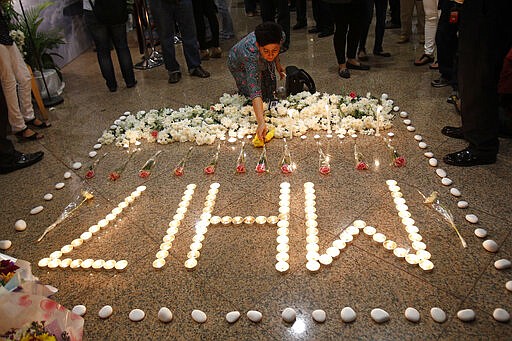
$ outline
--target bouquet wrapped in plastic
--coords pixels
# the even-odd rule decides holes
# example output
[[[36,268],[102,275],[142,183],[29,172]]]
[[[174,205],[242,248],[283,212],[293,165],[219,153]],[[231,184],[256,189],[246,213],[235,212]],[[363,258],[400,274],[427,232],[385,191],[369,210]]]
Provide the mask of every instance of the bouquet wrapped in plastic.
[[[289,174],[293,172],[294,170],[294,164],[292,163],[291,156],[287,143],[286,138],[283,138],[284,144],[283,157],[281,158],[280,167],[282,173],[285,174]]]

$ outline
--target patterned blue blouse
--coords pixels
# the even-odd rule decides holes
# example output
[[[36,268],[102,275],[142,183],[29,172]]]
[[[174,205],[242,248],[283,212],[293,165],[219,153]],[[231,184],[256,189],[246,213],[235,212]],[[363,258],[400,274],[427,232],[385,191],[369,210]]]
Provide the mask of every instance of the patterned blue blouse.
[[[275,70],[276,68],[275,61],[269,62],[261,57],[256,42],[255,32],[251,32],[230,49],[227,62],[228,67],[236,82],[238,89],[242,95],[249,97],[251,100],[257,97],[262,97],[265,89],[261,89],[266,85],[261,82],[266,83],[262,76],[263,71],[267,71],[271,78],[275,83]]]

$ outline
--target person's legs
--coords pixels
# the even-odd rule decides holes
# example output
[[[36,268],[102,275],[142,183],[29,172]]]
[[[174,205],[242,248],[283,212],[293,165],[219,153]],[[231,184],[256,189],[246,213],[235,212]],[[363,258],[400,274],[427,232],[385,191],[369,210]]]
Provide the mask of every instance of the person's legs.
[[[297,23],[295,27],[293,28],[298,27],[298,28],[307,26],[307,5],[306,0],[297,0],[296,3],[296,17]]]
[[[206,40],[206,27],[204,18],[206,13],[205,12],[205,8],[203,7],[205,2],[201,0],[192,0],[193,13],[195,25],[196,35],[197,33],[197,40],[199,44],[200,51],[207,51],[208,47]]]
[[[11,49],[17,49],[16,45],[8,46],[0,44],[0,78],[8,110],[8,118],[12,129],[14,133],[22,131],[27,127],[20,109],[18,98],[16,77],[11,62]]]
[[[209,42],[209,47],[219,48],[219,23],[217,17],[217,9],[214,0],[201,0],[203,8],[204,14],[208,20],[209,25],[211,33],[211,39]]]
[[[111,35],[112,37],[112,41],[116,50],[117,56],[123,77],[127,86],[129,87],[134,86],[136,81],[134,75],[133,64],[130,51],[128,47],[126,29],[126,24],[120,24],[118,25],[112,25],[110,28]]]
[[[335,4],[331,4],[331,11],[333,14],[333,18],[335,25],[335,32],[333,38],[333,43],[338,64],[341,66],[346,64],[346,43],[347,39],[348,23],[346,20],[346,9],[343,5]]]
[[[361,29],[364,21],[365,9],[365,4],[361,2],[354,2],[346,5],[345,16],[345,20],[349,25],[349,29],[347,37],[347,59],[356,59],[357,48],[361,34]]]
[[[181,71],[180,70],[180,66],[176,59],[174,43],[173,41],[175,32],[175,20],[174,15],[177,10],[177,6],[171,4],[164,0],[149,0],[153,20],[154,20],[159,38],[164,59],[165,67],[169,74]],[[192,16],[192,25],[196,25],[193,22],[193,13]]]
[[[285,40],[282,45],[285,48],[289,48],[290,44],[290,13],[289,9],[288,2],[287,0],[277,0],[277,22],[282,28],[285,34],[286,35]]]
[[[215,0],[215,4],[218,10],[218,12],[221,18],[222,28],[219,32],[220,37],[223,39],[229,39],[235,36],[232,18],[230,12],[231,0]]]
[[[370,26],[373,16],[373,12],[374,0],[364,0],[364,8],[365,12],[364,19],[361,30],[361,36],[359,42],[358,51],[359,49],[358,56],[361,58],[367,59],[366,52],[366,44]]]
[[[420,41],[424,41],[421,39],[424,39],[425,35],[425,13],[423,5],[423,1],[418,1],[414,0],[414,6],[416,7],[417,23],[416,28],[417,26],[417,31],[418,37]],[[412,12],[411,14],[411,19],[412,17]]]
[[[400,10],[401,32],[401,38],[405,38],[400,41],[405,40],[409,41],[411,36],[412,28],[412,17],[414,8],[414,4],[417,0],[400,0]]]
[[[187,65],[189,71],[200,66],[201,64],[199,52],[196,35],[192,3],[192,0],[180,0],[179,4],[176,8],[176,18],[180,27],[183,49]]]
[[[376,19],[375,32],[375,38],[373,50],[374,53],[379,53],[383,52],[383,38],[385,31],[385,24],[386,14],[387,0],[375,0],[375,15]]]
[[[391,18],[391,22],[394,26],[399,27],[400,27],[401,23],[400,4],[401,0],[389,0],[390,14]],[[387,4],[385,5],[386,9],[387,9]]]
[[[270,21],[275,22],[276,9],[277,9],[274,1],[278,2],[276,1],[278,0],[261,0],[260,2],[261,16],[263,22],[265,22]]]
[[[438,21],[438,0],[423,0],[423,4],[425,15],[425,36],[424,53],[430,56],[434,56],[435,44],[435,34],[437,29]]]
[[[86,24],[94,41],[97,53],[97,57],[100,70],[108,88],[114,92],[117,88],[117,84],[113,65],[111,57],[111,36],[107,26],[99,22],[94,15],[92,11],[84,11],[84,16]]]
[[[441,10],[441,14],[438,23],[436,34],[437,57],[439,66],[439,70],[441,77],[449,81],[457,81],[454,72],[454,67],[455,57],[457,49],[458,39],[457,35],[458,27],[458,23],[450,23],[450,19],[452,4],[450,1],[445,1]]]
[[[254,0],[244,0],[244,5],[246,14],[253,15],[256,13],[256,1]]]

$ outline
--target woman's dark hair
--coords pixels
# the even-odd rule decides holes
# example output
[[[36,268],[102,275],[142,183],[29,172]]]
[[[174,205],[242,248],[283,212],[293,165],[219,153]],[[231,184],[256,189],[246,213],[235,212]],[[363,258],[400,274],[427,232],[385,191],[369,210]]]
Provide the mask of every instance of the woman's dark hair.
[[[274,22],[265,22],[255,27],[255,31],[256,40],[259,46],[264,46],[270,44],[280,44],[282,37],[282,29],[280,25]]]

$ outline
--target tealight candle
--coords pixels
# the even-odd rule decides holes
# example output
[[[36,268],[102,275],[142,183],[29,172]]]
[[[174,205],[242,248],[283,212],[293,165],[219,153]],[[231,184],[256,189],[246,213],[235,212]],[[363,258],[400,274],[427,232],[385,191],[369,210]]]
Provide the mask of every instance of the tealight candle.
[[[180,220],[180,221],[184,219],[184,215],[180,213],[177,213],[173,216],[173,220]]]
[[[391,192],[391,196],[394,198],[399,198],[403,197],[403,194],[400,192]]]
[[[281,194],[289,194],[291,193],[291,189],[288,187],[286,188],[281,188],[280,191]]]
[[[101,269],[103,266],[105,262],[104,260],[100,259],[96,260],[92,263],[92,268],[95,269]]]
[[[175,240],[175,236],[173,235],[165,235],[162,240],[165,243],[170,243],[174,241]]]
[[[252,216],[246,216],[244,219],[244,223],[250,225],[254,223],[255,222],[255,218]]]
[[[306,242],[309,243],[318,243],[319,241],[319,237],[316,235],[308,235],[306,238]]]
[[[391,192],[400,192],[400,188],[401,189],[399,186],[395,185],[392,185],[388,187]]]
[[[305,213],[314,213],[316,212],[316,208],[311,206],[306,206],[305,209]]]
[[[318,222],[316,220],[308,219],[305,224],[307,228],[314,228],[318,226]]]
[[[181,221],[177,220],[171,220],[168,225],[171,228],[177,228],[181,225]]]
[[[333,258],[338,257],[340,253],[340,249],[337,248],[333,246],[334,247],[331,247],[327,248],[326,253],[327,254]]]
[[[418,250],[416,253],[416,254],[420,260],[430,259],[431,257],[431,253],[425,250]]]
[[[81,259],[76,259],[72,260],[72,261],[69,266],[72,269],[76,269],[80,268],[81,264],[83,260]]]
[[[266,223],[267,222],[267,218],[264,216],[259,216],[257,217],[256,217],[255,221],[256,223],[261,225]]]
[[[401,212],[402,211],[406,211],[408,210],[408,206],[405,204],[397,204],[395,207],[397,211]]]
[[[124,200],[125,203],[130,204],[134,202],[134,198],[130,196],[128,198],[127,196]]]
[[[197,250],[197,251],[201,249],[202,247],[202,243],[198,242],[192,242],[190,246],[190,250],[195,251],[193,250]]]
[[[308,251],[306,255],[306,259],[309,261],[315,261],[319,260],[320,256],[320,254],[318,252],[314,251]]]
[[[114,268],[116,264],[116,261],[114,260],[108,260],[103,264],[103,268],[106,270],[110,270]]]
[[[426,244],[420,241],[414,241],[413,243],[412,241],[412,246],[414,250],[418,251],[419,250],[425,250],[426,248]]]
[[[48,263],[48,268],[54,269],[58,267],[59,267],[61,261],[59,260],[61,259],[51,259]]]
[[[184,196],[192,197],[193,193],[194,195],[194,190],[190,189],[186,189],[188,190],[185,190],[183,194],[184,194]]]
[[[419,263],[419,258],[415,255],[417,254],[410,254],[412,253],[405,255],[405,259],[407,263],[414,265]]]
[[[319,258],[319,262],[324,265],[328,265],[332,263],[333,259],[332,257],[327,254],[321,254]]]
[[[279,206],[282,207],[288,207],[290,205],[290,201],[287,199],[285,200],[283,200],[279,201]]]
[[[306,207],[307,206],[311,206],[312,207],[316,206],[316,201],[313,199],[306,199],[304,203]]]
[[[176,211],[177,214],[181,214],[183,215],[187,212],[187,208],[185,207],[178,207]]]
[[[290,188],[291,184],[290,186],[290,183],[286,182],[283,182],[280,184],[280,188]]]
[[[232,222],[232,218],[229,216],[225,216],[221,218],[221,223],[225,225],[230,224]]]
[[[347,227],[345,231],[350,234],[353,235],[358,235],[359,233],[359,228],[356,227],[351,225],[352,226]]]
[[[409,226],[405,226],[407,227],[405,228],[408,233],[417,233],[419,232],[419,228],[414,225],[407,225]]]
[[[383,243],[383,247],[387,249],[388,250],[395,250],[397,247],[397,243],[391,240],[387,240]]]
[[[62,250],[60,250],[62,254],[66,254],[72,251],[74,247],[73,246],[68,244],[69,245],[65,245],[60,249]]]
[[[78,239],[74,239],[71,243],[71,245],[75,248],[76,248],[82,245],[83,243],[83,239],[79,238]]]
[[[72,259],[68,258],[61,260],[60,264],[59,265],[60,268],[68,268],[70,265],[72,261]]]
[[[280,235],[288,235],[289,233],[289,229],[286,227],[281,227],[277,229],[277,234]]]
[[[362,220],[357,220],[353,222],[353,226],[357,227],[359,229],[364,229],[362,228],[366,227],[366,222],[365,222]]]
[[[278,223],[279,219],[277,216],[270,216],[266,218],[268,223],[273,225]]]
[[[84,232],[80,235],[80,238],[84,241],[86,241],[92,238],[92,233],[88,231]]]
[[[419,265],[423,270],[428,271],[432,270],[434,268],[434,264],[429,260],[421,260],[419,263]]]
[[[376,232],[376,231],[375,227],[371,226],[368,226],[364,227],[363,231],[366,235],[371,236],[373,236]]]
[[[40,267],[47,267],[49,262],[50,262],[50,258],[43,258],[39,260],[38,265]]]
[[[118,215],[122,212],[123,209],[119,207],[114,208],[111,212],[113,214],[117,216]]]
[[[278,237],[276,239],[277,243],[280,244],[285,244],[289,243],[289,237],[285,235],[278,235]]]
[[[401,258],[405,257],[408,253],[408,251],[406,249],[402,248],[395,248],[393,251],[394,255]]]
[[[195,242],[202,242],[205,238],[204,234],[195,234],[192,239],[194,243]]]
[[[110,222],[106,219],[101,219],[100,222],[99,220],[97,225],[101,228],[106,227],[109,223]]]
[[[210,219],[210,223],[214,225],[215,225],[220,223],[222,218],[219,216],[212,216]]]
[[[81,268],[86,269],[90,268],[94,262],[94,260],[92,259],[86,259],[82,261],[80,265]]]
[[[307,213],[305,216],[306,219],[309,220],[316,220],[318,217],[316,213]]]
[[[140,185],[142,186],[138,186],[136,189],[136,191],[141,192],[145,191],[147,187],[144,185]]]
[[[276,260],[282,262],[287,262],[289,259],[289,254],[285,252],[281,252],[276,255]]]
[[[276,248],[277,252],[279,253],[284,252],[288,252],[289,250],[289,246],[290,245],[282,243],[284,244],[278,244]]]
[[[210,188],[217,188],[217,190],[220,186],[220,184],[218,183],[212,183],[210,186]]]
[[[339,237],[340,237],[340,240],[346,243],[348,243],[352,241],[353,240],[353,236],[347,233],[342,232]]]
[[[208,194],[211,195],[216,195],[219,191],[219,189],[217,188],[211,188],[208,190]]]
[[[172,242],[164,242],[162,243],[161,243],[159,248],[161,249],[159,250],[167,250],[167,251],[171,249],[172,247]]]
[[[109,222],[114,220],[116,219],[116,215],[115,215],[111,213],[110,213],[106,215],[105,220],[109,221]]]
[[[411,218],[403,218],[402,220],[402,224],[407,225],[414,225],[415,223],[415,221]]]
[[[50,254],[49,258],[53,260],[53,259],[57,259],[61,257],[62,256],[62,252],[60,251],[55,251]]]
[[[166,262],[165,259],[159,258],[157,258],[157,259],[153,261],[152,265],[155,269],[159,269],[163,267],[164,266]]]
[[[306,265],[306,268],[310,271],[314,272],[319,270],[320,268],[320,263],[317,261],[311,260],[313,261],[308,261]]]
[[[124,270],[128,264],[129,263],[125,260],[119,260],[121,261],[117,261],[115,265],[115,269],[119,271]]]
[[[338,249],[339,250],[341,250],[345,248],[346,247],[346,243],[343,241],[339,239],[333,241],[332,246]]]
[[[316,195],[313,193],[306,193],[305,195],[305,199],[306,201],[310,200],[314,200],[316,199]]]
[[[186,262],[185,260],[185,264],[184,264],[187,269],[193,269],[196,265],[197,267],[197,260],[194,258],[189,258],[189,260],[188,258]]]
[[[169,256],[169,252],[165,250],[161,250],[156,253],[156,258],[167,258]]]
[[[182,201],[177,205],[180,207],[188,207],[190,205],[190,201]],[[214,202],[213,203],[214,205]]]
[[[289,268],[289,264],[287,262],[283,261],[278,261],[275,266],[276,270],[280,272],[286,272]]]
[[[127,203],[124,201],[118,204],[118,208],[122,209],[126,209],[124,208],[128,207],[128,203]]]
[[[197,187],[196,184],[190,184],[186,186],[186,189],[189,190],[193,190]]]
[[[200,252],[197,250],[192,250],[187,253],[187,258],[196,258],[196,259],[200,257]]]
[[[200,216],[200,220],[203,221],[205,221],[205,223],[210,224],[210,220],[212,216],[211,213],[202,213]]]
[[[306,244],[306,250],[309,252],[313,251],[314,252],[318,252],[319,250],[319,245],[316,243],[310,243]]]
[[[398,214],[399,217],[402,218],[409,218],[411,217],[411,213],[408,211],[399,211]]]
[[[133,191],[130,195],[130,197],[134,199],[138,198],[141,194],[141,192],[137,191]]]
[[[393,200],[395,204],[396,205],[405,204],[406,202],[407,201],[403,198],[394,198]]]
[[[422,236],[420,234],[416,233],[410,233],[408,236],[409,240],[414,241],[420,241],[422,240]]]

